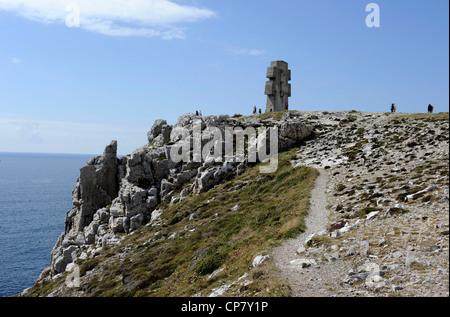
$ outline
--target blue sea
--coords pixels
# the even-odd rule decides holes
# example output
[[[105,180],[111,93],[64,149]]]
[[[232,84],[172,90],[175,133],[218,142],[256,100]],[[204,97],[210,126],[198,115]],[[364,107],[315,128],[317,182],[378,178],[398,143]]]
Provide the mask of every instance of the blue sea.
[[[50,253],[59,236],[64,230],[64,223],[67,211],[72,208],[72,192],[79,174],[79,169],[85,165],[87,160],[96,155],[34,154],[0,153],[0,297],[7,297],[17,295],[23,290],[33,285],[43,269],[50,265]]]

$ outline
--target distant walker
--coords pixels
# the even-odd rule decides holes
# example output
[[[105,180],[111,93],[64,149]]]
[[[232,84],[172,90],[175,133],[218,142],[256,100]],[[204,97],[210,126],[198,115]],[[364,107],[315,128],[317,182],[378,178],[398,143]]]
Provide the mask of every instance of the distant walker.
[[[391,112],[394,113],[396,112],[396,106],[394,102],[391,106]]]

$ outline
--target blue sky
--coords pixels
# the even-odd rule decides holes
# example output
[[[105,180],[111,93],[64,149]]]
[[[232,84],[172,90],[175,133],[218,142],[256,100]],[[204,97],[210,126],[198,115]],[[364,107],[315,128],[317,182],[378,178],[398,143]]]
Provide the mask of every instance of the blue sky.
[[[422,1],[414,0],[377,1],[347,0],[107,0],[0,0],[0,152],[28,152],[100,154],[112,138],[118,140],[120,154],[127,154],[146,143],[146,134],[156,119],[162,118],[173,124],[184,113],[202,110],[203,114],[250,114],[254,105],[265,110],[266,97],[264,93],[265,73],[272,60],[285,60],[292,71],[290,110],[336,110],[387,111],[394,101],[399,112],[425,112],[428,104],[432,103],[437,111],[449,111],[449,2],[445,0]],[[380,9],[380,28],[366,27],[366,4],[376,2]],[[66,18],[74,16],[73,3],[79,10],[80,26],[68,28]]]

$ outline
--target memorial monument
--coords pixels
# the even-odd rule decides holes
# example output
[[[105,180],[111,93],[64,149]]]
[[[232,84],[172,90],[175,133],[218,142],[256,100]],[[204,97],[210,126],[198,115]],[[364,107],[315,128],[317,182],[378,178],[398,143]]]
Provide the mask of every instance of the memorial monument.
[[[291,95],[291,84],[288,83],[291,79],[291,72],[288,68],[288,63],[281,61],[272,61],[270,67],[268,67],[266,77],[270,80],[266,82],[265,89],[265,95],[268,95],[267,99],[266,112],[271,112],[288,110],[288,100]]]

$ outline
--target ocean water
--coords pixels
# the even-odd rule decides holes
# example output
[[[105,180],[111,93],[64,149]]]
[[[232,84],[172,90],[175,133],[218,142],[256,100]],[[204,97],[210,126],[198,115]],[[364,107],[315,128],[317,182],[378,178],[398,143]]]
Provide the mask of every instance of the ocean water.
[[[72,208],[72,189],[75,187],[80,168],[84,166],[89,158],[96,155],[23,154],[9,153],[0,153],[0,297],[7,297],[16,295],[26,288],[32,286],[35,282],[42,270],[50,265],[50,253],[59,236],[64,230],[64,222],[67,211]]]

